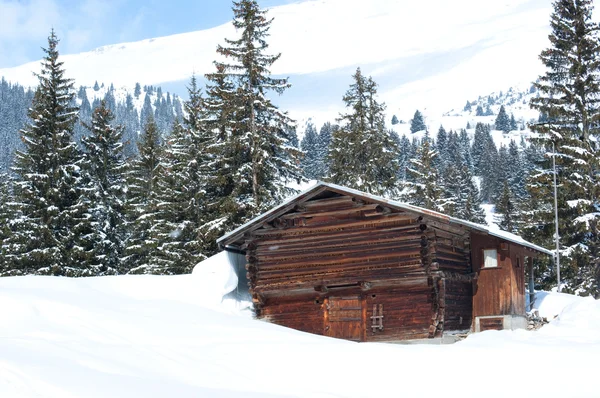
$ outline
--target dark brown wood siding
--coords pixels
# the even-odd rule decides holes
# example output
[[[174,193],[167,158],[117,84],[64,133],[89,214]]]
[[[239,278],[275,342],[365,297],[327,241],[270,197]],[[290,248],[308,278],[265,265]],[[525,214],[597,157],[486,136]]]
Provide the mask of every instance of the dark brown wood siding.
[[[382,205],[368,203],[345,196],[335,195],[305,202],[248,235],[245,243],[249,284],[258,316],[278,324],[313,333],[361,341],[383,341],[428,337],[434,314],[434,298],[432,280],[423,262],[431,245],[427,227],[419,215],[391,210]],[[382,328],[373,328],[373,304],[383,311]],[[360,320],[356,319],[358,312],[356,300],[360,301]]]

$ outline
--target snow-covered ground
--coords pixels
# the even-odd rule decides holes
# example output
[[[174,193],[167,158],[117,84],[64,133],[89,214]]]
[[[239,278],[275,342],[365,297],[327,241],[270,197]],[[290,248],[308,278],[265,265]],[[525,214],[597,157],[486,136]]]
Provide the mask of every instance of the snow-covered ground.
[[[0,397],[289,397],[427,397],[440,395],[450,397],[509,397],[533,396],[548,397],[594,397],[600,394],[597,384],[600,353],[600,301],[547,293],[539,293],[536,305],[543,316],[558,317],[538,331],[490,331],[474,335],[457,344],[441,346],[426,345],[360,344],[312,335],[254,320],[246,307],[230,300],[220,303],[220,296],[235,286],[235,277],[220,256],[198,267],[191,276],[126,276],[80,279],[29,276],[0,279]]]

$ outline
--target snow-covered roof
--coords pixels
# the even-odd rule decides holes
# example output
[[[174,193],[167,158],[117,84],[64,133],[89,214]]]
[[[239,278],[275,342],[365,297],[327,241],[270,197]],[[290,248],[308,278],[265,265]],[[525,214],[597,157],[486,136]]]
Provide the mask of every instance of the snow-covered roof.
[[[217,243],[227,249],[227,245],[235,241],[254,226],[258,227],[260,223],[277,217],[287,211],[292,204],[302,200],[307,200],[325,190],[329,190],[337,193],[360,197],[375,202],[385,204],[395,209],[408,211],[440,219],[467,227],[473,230],[506,240],[548,255],[553,255],[553,251],[548,250],[542,247],[527,241],[517,235],[495,228],[484,225],[471,222],[453,217],[437,212],[416,206],[370,194],[346,187],[321,181],[306,190],[288,199],[279,205],[268,211],[256,217],[245,224],[230,232],[218,239]]]

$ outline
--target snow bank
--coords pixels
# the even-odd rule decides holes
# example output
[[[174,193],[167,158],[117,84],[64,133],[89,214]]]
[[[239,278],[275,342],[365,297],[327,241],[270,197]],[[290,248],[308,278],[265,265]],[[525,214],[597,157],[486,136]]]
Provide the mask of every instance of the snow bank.
[[[210,303],[220,303],[225,295],[233,291],[238,286],[238,278],[235,270],[230,260],[230,253],[223,251],[203,261],[195,266],[192,273],[198,289],[200,297]]]
[[[239,312],[243,311],[249,314],[252,307],[245,283],[240,286],[238,275],[241,271],[245,274],[245,259],[243,256],[229,252],[223,251],[201,262],[195,266],[192,273],[193,281],[195,287],[196,299],[203,305],[220,311],[233,312]]]
[[[488,397],[522,396],[531,391],[539,397],[598,397],[596,360],[600,355],[600,304],[592,299],[573,298],[562,310],[559,317],[538,331],[488,331],[473,335],[454,345],[438,346],[430,345],[360,344],[308,334],[263,322],[208,309],[198,298],[209,295],[207,281],[220,282],[211,292],[221,295],[234,285],[223,254],[201,264],[192,276],[128,276],[76,279],[31,276],[0,279],[0,398],[142,397],[252,397],[298,397],[307,398],[397,396],[401,385],[402,397],[429,397],[444,386],[444,397],[451,398]],[[508,369],[515,371],[508,390],[497,383]],[[539,302],[541,309],[563,296],[552,293]],[[469,389],[457,387],[456,380],[469,379]],[[561,375],[557,384],[549,375]],[[432,369],[432,357],[439,365]]]
[[[534,303],[534,309],[538,310],[540,316],[551,320],[558,316],[567,307],[576,303],[586,302],[590,300],[595,301],[589,297],[581,297],[569,294],[540,291],[536,293],[536,299]]]

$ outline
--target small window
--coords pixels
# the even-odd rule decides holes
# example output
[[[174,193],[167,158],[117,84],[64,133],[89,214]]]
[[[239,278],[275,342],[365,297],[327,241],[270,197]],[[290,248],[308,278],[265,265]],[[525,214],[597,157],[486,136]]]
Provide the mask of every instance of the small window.
[[[495,249],[485,249],[483,255],[484,253],[484,261],[483,268],[493,268],[498,266],[497,255],[497,250]]]

